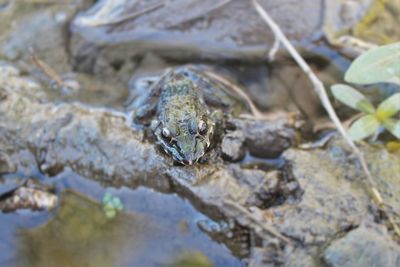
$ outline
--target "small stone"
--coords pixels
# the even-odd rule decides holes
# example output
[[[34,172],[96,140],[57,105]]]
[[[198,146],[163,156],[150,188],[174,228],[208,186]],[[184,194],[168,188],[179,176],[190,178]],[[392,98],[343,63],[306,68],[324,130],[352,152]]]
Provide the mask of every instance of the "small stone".
[[[223,155],[226,159],[233,161],[239,161],[243,158],[245,154],[245,150],[243,148],[244,136],[242,135],[244,134],[239,131],[235,131],[227,134],[223,138],[221,146]]]

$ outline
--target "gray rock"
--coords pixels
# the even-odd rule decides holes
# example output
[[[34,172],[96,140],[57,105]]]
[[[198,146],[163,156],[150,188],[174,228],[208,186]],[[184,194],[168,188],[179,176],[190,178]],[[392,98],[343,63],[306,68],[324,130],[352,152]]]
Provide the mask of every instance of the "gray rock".
[[[86,67],[94,66],[99,58],[104,58],[123,61],[127,58],[146,52],[153,51],[170,58],[189,59],[199,58],[218,59],[250,59],[264,60],[274,41],[274,36],[265,23],[256,12],[250,1],[192,1],[180,0],[170,1],[163,5],[156,2],[140,1],[136,2],[103,0],[98,2],[88,10],[79,14],[75,19],[71,28],[73,32],[71,46],[73,56],[77,66],[81,65],[82,61],[90,63]],[[311,40],[321,26],[321,14],[323,14],[323,0],[279,1],[273,1],[260,1],[282,28],[292,41]],[[141,15],[140,11],[147,11],[149,7],[155,7]],[[126,16],[127,20],[120,20]]]
[[[323,252],[323,259],[329,267],[340,267],[344,266],[361,267],[391,267],[400,266],[400,246],[392,240],[392,238],[384,228],[375,224],[367,225],[363,225],[356,229],[351,231],[341,238],[332,242],[328,248]]]
[[[247,119],[234,119],[229,122],[236,126],[236,132],[231,133],[227,138],[232,139],[236,136],[236,146],[240,145],[240,140],[243,139],[242,143],[251,154],[258,157],[262,157],[271,158],[279,156],[284,151],[293,145],[296,139],[296,129],[288,122],[287,118],[268,121]],[[239,148],[235,149],[239,151]]]
[[[173,166],[171,158],[158,152],[155,145],[145,141],[142,130],[134,129],[125,114],[109,110],[89,107],[78,104],[56,104],[25,95],[23,90],[14,90],[24,85],[28,79],[14,75],[15,83],[0,86],[0,95],[4,96],[0,103],[0,144],[20,173],[30,173],[35,166],[49,175],[53,175],[64,169],[70,169],[85,177],[116,187],[126,186],[133,188],[140,186],[150,187],[162,192],[176,193],[190,200],[196,208],[213,219],[234,219],[240,226],[251,230],[255,240],[274,240],[278,243],[277,250],[265,255],[272,264],[294,263],[289,254],[279,254],[288,246],[300,244],[296,249],[304,258],[304,262],[318,262],[320,255],[310,248],[326,246],[342,234],[366,221],[381,221],[383,226],[387,221],[371,212],[372,201],[362,185],[363,175],[345,143],[339,139],[333,139],[324,150],[309,150],[291,149],[284,153],[285,168],[271,173],[255,169],[245,169],[238,164],[212,160],[202,164],[191,166]],[[400,155],[389,153],[386,149],[365,144],[360,147],[366,156],[377,186],[390,210],[399,214],[399,192]],[[266,124],[252,120],[242,120],[240,124],[256,127],[257,123]],[[282,201],[273,201],[277,196],[282,197]],[[278,121],[275,126],[283,125]]]
[[[351,155],[350,149],[342,139],[333,139],[326,150],[319,149],[304,151],[297,149],[290,149],[284,153],[283,157],[293,166],[291,171],[303,192],[294,205],[289,202],[269,209],[275,216],[275,226],[283,232],[304,244],[321,245],[335,237],[339,233],[346,231],[360,224],[364,220],[383,220],[380,216],[370,212],[370,207],[373,203],[366,188],[360,185],[364,183],[364,175],[359,167],[358,163]],[[398,214],[400,206],[399,194],[400,184],[397,178],[400,171],[400,156],[389,152],[382,148],[366,145],[362,148],[370,165],[376,185],[389,209]]]
[[[221,148],[223,155],[224,156],[229,160],[234,161],[238,161],[244,158],[245,152],[243,144],[244,140],[244,137],[242,133],[237,131],[232,132],[228,133],[223,137]]]
[[[6,191],[2,194],[0,193],[0,211],[5,212],[12,212],[21,209],[30,209],[36,211],[53,209],[57,205],[58,201],[58,196],[54,192],[53,188],[45,185],[34,179],[30,178],[14,188],[9,188],[10,184],[0,185],[0,192],[3,191],[8,187],[9,191]]]
[[[107,61],[111,63],[122,62],[129,58],[149,52],[154,52],[165,57],[179,59],[211,59],[215,60],[226,59],[253,60],[264,61],[274,42],[274,35],[255,10],[250,1],[209,0],[203,1],[173,0],[165,4],[155,1],[151,1],[101,0],[77,16],[71,25],[72,35],[71,49],[76,67],[86,71],[94,70],[99,62]],[[370,4],[369,0],[355,1],[319,0],[303,0],[299,1],[283,0],[263,0],[259,3],[266,9],[290,40],[299,46],[319,37],[326,26],[336,32],[350,28],[366,11]]]

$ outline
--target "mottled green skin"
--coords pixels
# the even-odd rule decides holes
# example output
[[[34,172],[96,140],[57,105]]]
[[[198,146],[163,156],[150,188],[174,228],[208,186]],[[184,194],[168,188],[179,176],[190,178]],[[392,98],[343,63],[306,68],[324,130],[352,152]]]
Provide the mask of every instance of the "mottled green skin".
[[[211,118],[208,107],[205,103],[201,90],[194,85],[192,81],[183,75],[176,73],[163,85],[161,92],[160,99],[157,110],[158,110],[157,118],[160,123],[154,131],[158,140],[166,152],[172,155],[175,160],[184,164],[192,164],[198,161],[205,153],[210,144],[210,139],[212,136],[215,123]],[[167,142],[161,134],[162,128],[166,128],[170,131],[173,142]],[[198,126],[201,120],[206,123],[208,129],[205,134],[199,134],[198,130]]]
[[[243,108],[242,103],[228,94],[226,88],[211,80],[200,73],[188,67],[184,67],[169,71],[161,77],[159,81],[154,84],[151,89],[148,97],[144,104],[137,110],[135,120],[144,124],[148,124],[149,119],[153,119],[151,123],[151,127],[156,137],[158,142],[165,151],[172,156],[174,160],[186,165],[191,165],[197,162],[205,154],[211,143],[217,122],[217,116],[226,113],[231,113],[235,110],[239,110]],[[202,132],[199,128],[204,122],[207,126],[206,131]],[[163,134],[163,129],[166,129],[170,134],[170,138],[166,138]],[[214,108],[211,113],[211,107]]]

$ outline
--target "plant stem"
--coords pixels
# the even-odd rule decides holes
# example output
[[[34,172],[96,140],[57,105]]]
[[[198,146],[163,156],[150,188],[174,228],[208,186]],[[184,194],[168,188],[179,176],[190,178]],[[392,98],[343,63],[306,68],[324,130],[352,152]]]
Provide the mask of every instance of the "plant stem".
[[[268,14],[263,7],[259,4],[257,0],[251,0],[256,10],[266,24],[270,27],[276,38],[280,41],[300,67],[305,73],[311,81],[315,91],[319,97],[323,106],[339,132],[351,148],[357,157],[361,165],[363,171],[371,188],[370,187],[371,195],[377,204],[386,214],[393,229],[398,236],[400,236],[400,230],[386,210],[382,197],[376,187],[373,179],[366,162],[362,153],[348,135],[335,112],[326,92],[325,87],[306,62],[296,50],[284,34],[280,28]]]

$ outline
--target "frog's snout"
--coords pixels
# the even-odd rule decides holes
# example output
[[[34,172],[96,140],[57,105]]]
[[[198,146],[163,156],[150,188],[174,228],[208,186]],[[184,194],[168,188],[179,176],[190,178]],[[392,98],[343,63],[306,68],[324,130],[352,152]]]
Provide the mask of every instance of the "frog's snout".
[[[184,159],[183,162],[185,165],[193,165],[194,161],[192,159],[186,160],[188,159]]]
[[[186,155],[185,153],[183,160],[182,159],[183,164],[188,165],[192,165],[196,163],[198,159],[197,155],[196,155],[192,153],[187,153]]]

